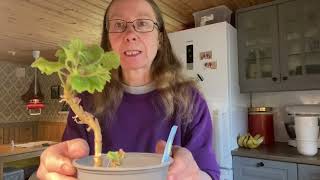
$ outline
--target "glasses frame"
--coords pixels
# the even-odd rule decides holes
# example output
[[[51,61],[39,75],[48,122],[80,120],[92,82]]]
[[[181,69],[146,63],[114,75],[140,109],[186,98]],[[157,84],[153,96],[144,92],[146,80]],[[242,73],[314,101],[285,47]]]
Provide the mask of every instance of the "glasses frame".
[[[154,29],[154,27],[157,27],[158,30],[160,30],[159,24],[156,22],[155,22],[151,19],[136,19],[132,21],[126,21],[122,19],[110,19],[112,20],[107,20],[106,27],[105,27],[107,31],[107,32],[112,33],[122,33],[126,31],[129,23],[131,23],[133,27],[133,29],[137,32],[141,33],[145,33],[152,32]],[[138,31],[135,26],[134,23],[134,22],[138,20],[148,20],[152,22],[153,22],[153,26],[152,30],[148,31]],[[110,23],[110,21],[117,21],[115,20],[120,21],[118,20],[125,22],[125,29],[124,27],[123,31],[119,32],[110,32],[108,28],[108,26]]]

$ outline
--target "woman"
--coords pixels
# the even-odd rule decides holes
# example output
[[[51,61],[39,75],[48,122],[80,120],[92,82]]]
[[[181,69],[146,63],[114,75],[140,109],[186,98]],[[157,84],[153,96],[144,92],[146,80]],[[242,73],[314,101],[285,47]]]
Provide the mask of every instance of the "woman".
[[[93,113],[100,119],[103,139],[103,152],[121,148],[128,152],[152,152],[163,153],[165,142],[171,128],[174,124],[179,126],[174,142],[173,155],[174,161],[169,170],[169,180],[192,180],[219,179],[219,169],[212,148],[212,125],[207,105],[192,81],[186,80],[181,73],[182,66],[173,54],[159,9],[152,0],[113,0],[106,11],[102,41],[102,47],[108,51],[112,49],[120,55],[121,68],[113,72],[111,82],[105,87],[105,92],[93,95],[87,94],[80,95],[84,108]],[[71,112],[68,117],[68,121],[63,138],[64,142],[50,147],[41,155],[41,163],[37,173],[38,177],[42,179],[74,179],[75,170],[71,163],[72,159],[94,153],[93,132],[86,132],[86,126],[77,124],[72,120],[73,113]]]

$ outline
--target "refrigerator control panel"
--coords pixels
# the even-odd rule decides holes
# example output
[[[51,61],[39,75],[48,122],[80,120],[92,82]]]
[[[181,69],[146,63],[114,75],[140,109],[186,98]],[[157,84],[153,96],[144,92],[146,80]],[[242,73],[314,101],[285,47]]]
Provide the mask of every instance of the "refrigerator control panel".
[[[186,47],[186,51],[187,55],[186,53],[187,61],[187,69],[189,70],[193,70],[193,62],[194,64],[193,57],[194,57],[193,44],[189,44],[191,45],[187,45]]]

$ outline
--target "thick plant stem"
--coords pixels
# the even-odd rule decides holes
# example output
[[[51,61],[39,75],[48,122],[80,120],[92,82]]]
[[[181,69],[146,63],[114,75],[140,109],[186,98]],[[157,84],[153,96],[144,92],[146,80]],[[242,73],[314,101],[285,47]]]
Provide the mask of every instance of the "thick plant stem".
[[[100,167],[102,166],[102,160],[101,156],[102,148],[102,139],[101,130],[98,119],[94,117],[91,113],[84,111],[82,107],[79,103],[80,103],[80,99],[79,98],[74,96],[74,95],[70,89],[71,88],[66,86],[65,85],[64,90],[63,100],[67,102],[72,110],[76,115],[77,116],[73,117],[76,123],[81,124],[86,124],[89,126],[87,130],[88,131],[93,130],[94,134],[95,150],[94,148],[95,153],[94,158],[94,165]]]

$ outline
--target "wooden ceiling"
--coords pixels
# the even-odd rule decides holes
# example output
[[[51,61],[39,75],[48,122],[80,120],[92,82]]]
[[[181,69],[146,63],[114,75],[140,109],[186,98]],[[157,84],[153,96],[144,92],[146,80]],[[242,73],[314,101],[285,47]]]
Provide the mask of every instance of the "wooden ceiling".
[[[0,61],[6,61],[16,63],[28,64],[33,63],[32,50],[40,50],[42,56],[49,58],[54,58],[54,53],[59,45],[75,37],[82,39],[90,44],[99,42],[102,28],[102,24],[104,12],[111,0],[0,0]],[[271,1],[273,0],[154,0],[159,6],[163,14],[168,32],[176,31],[193,27],[194,23],[192,13],[201,10],[221,5],[227,5],[233,12],[238,9]]]

